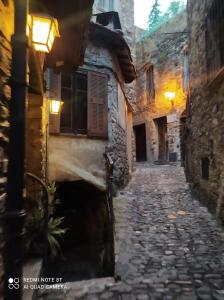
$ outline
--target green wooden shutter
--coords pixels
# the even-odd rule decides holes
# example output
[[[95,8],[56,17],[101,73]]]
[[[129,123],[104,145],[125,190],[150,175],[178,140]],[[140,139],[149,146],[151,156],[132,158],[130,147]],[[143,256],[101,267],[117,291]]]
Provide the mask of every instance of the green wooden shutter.
[[[49,95],[49,99],[56,99],[61,100],[61,73],[56,73],[53,69],[49,69],[48,72],[48,83]],[[49,133],[60,133],[60,117],[61,119],[60,113],[56,115],[57,114],[53,114],[49,113]]]
[[[88,136],[92,137],[107,138],[108,136],[108,80],[106,75],[100,73],[92,72],[88,72]]]

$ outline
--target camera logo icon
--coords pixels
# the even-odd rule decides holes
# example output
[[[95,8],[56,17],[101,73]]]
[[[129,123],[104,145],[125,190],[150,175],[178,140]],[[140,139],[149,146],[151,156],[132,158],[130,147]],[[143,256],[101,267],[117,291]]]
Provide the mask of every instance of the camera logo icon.
[[[19,278],[9,278],[8,281],[9,285],[8,283],[8,288],[11,289],[19,289]]]

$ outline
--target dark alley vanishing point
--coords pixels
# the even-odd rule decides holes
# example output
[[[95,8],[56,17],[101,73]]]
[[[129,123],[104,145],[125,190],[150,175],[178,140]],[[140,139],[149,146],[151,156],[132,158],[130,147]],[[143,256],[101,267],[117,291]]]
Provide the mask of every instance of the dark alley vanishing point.
[[[138,164],[130,184],[114,199],[115,221],[115,250],[116,254],[115,271],[115,278],[94,279],[75,283],[67,283],[67,289],[62,291],[40,291],[38,300],[81,299],[86,299],[90,300],[105,299],[132,300],[163,299],[193,300],[200,299],[206,300],[215,299],[220,300],[224,299],[224,233],[222,227],[215,218],[203,205],[193,198],[186,183],[183,169],[178,166],[166,165],[154,166],[144,163]]]

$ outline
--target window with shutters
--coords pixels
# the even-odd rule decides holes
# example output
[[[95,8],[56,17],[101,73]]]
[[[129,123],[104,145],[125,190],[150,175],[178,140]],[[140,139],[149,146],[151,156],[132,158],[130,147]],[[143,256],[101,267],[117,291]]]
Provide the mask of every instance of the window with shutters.
[[[63,104],[61,114],[61,118],[60,122],[61,132],[66,132],[87,134],[87,74],[79,73],[72,74],[68,73],[61,73],[61,97],[64,103]]]
[[[63,133],[82,134],[86,134],[91,137],[107,138],[108,130],[108,95],[107,97],[108,80],[106,75],[101,73],[86,71],[87,72],[65,73],[57,74],[52,71],[50,73],[49,85],[50,89],[50,96],[62,99],[63,103],[60,115],[50,115],[50,133]]]
[[[88,72],[88,135],[95,137],[107,137],[108,127],[108,113],[107,80],[107,76],[103,74],[94,72]]]
[[[224,29],[224,0],[213,0],[211,7],[206,18],[206,45],[207,67],[208,79],[213,80],[219,73],[224,66],[224,33],[223,35]]]
[[[147,69],[146,74],[146,90],[148,94],[149,101],[150,101],[154,100],[155,96],[155,92],[154,79],[154,70],[153,66],[151,66]]]

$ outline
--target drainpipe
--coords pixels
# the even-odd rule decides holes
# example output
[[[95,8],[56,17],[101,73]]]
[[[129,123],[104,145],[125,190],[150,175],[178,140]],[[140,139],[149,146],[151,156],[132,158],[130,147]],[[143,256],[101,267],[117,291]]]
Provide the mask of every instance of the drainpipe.
[[[14,299],[18,300],[22,299],[22,270],[23,252],[22,245],[23,231],[25,216],[23,200],[24,184],[24,176],[25,168],[24,164],[25,158],[25,128],[27,89],[27,76],[28,54],[28,39],[26,35],[26,31],[28,8],[28,0],[14,0],[15,17],[14,18],[14,33],[11,40],[12,46],[11,88],[10,118],[9,141],[8,157],[9,161],[7,179],[5,208],[4,219],[4,235],[5,239],[4,254],[5,281],[4,288],[4,300],[10,300]]]

